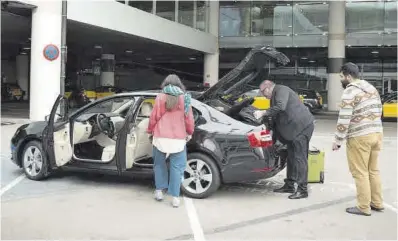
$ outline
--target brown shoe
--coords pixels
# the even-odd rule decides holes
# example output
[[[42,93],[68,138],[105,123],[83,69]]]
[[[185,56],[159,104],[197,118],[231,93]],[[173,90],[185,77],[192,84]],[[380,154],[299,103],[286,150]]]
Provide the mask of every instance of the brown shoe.
[[[384,207],[378,208],[374,206],[370,205],[371,210],[375,211],[380,212],[384,211]]]

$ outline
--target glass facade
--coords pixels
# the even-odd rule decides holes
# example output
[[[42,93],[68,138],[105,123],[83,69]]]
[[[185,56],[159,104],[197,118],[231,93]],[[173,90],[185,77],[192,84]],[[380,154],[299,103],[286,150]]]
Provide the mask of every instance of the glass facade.
[[[352,46],[359,46],[363,45],[372,46],[388,46],[397,45],[397,1],[353,1],[346,3],[346,31],[347,35],[346,44]]]
[[[122,4],[139,9],[146,12],[155,14],[158,16],[168,20],[176,22],[202,31],[207,32],[208,28],[208,6],[207,1],[153,1],[149,0],[147,1],[116,1]]]
[[[269,44],[278,47],[326,47],[328,38],[329,22],[328,17],[329,5],[329,1],[229,1],[220,3],[220,37],[235,37],[233,41],[236,42],[238,37],[245,37],[248,42],[247,37],[258,42]],[[347,1],[346,6],[346,30],[347,36],[346,44],[350,46],[361,46],[365,45],[380,46],[390,46],[397,45],[397,1]]]

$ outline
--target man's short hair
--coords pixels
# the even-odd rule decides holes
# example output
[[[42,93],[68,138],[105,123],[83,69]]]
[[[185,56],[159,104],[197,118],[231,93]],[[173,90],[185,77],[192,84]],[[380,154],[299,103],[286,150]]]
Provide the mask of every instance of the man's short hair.
[[[341,68],[340,73],[341,71],[344,76],[352,75],[351,76],[356,79],[359,78],[359,69],[357,65],[351,62],[346,62]]]
[[[275,85],[275,83],[270,80],[264,80],[260,85],[260,89],[269,88]]]

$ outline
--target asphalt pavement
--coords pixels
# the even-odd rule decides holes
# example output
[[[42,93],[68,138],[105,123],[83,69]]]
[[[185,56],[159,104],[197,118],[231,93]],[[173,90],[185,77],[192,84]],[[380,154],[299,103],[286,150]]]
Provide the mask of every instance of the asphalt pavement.
[[[21,170],[10,161],[9,140],[16,129],[24,120],[6,120],[15,124],[1,125],[1,238],[9,240],[34,239],[116,239],[143,240],[228,240],[305,239],[370,239],[397,240],[397,127],[395,122],[384,124],[385,137],[383,149],[380,155],[380,166],[386,210],[382,213],[373,212],[371,217],[355,216],[345,213],[345,208],[355,205],[355,187],[347,165],[345,147],[335,153],[331,151],[332,140],[335,123],[334,117],[318,119],[311,145],[326,151],[325,176],[325,184],[310,184],[310,195],[308,199],[296,200],[288,200],[286,194],[273,194],[272,189],[282,185],[285,171],[268,180],[222,186],[216,194],[204,200],[183,199],[181,208],[172,208],[168,200],[160,203],[153,200],[152,195],[154,186],[152,180],[131,179],[78,173],[60,173],[44,181],[32,181],[25,178]]]

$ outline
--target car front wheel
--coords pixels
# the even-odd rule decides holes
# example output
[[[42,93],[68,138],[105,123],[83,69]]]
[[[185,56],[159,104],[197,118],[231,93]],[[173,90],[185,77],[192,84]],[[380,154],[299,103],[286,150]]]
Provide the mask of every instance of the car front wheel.
[[[187,196],[192,198],[196,198],[200,199],[205,198],[211,195],[216,191],[217,191],[220,185],[220,174],[217,166],[213,160],[207,156],[200,153],[193,153],[188,155],[188,159],[186,168],[184,172],[182,185],[181,186],[182,192]]]
[[[28,178],[32,180],[40,180],[44,179],[47,175],[47,159],[42,147],[41,143],[37,141],[30,141],[25,147],[22,156],[22,166],[25,173]]]

